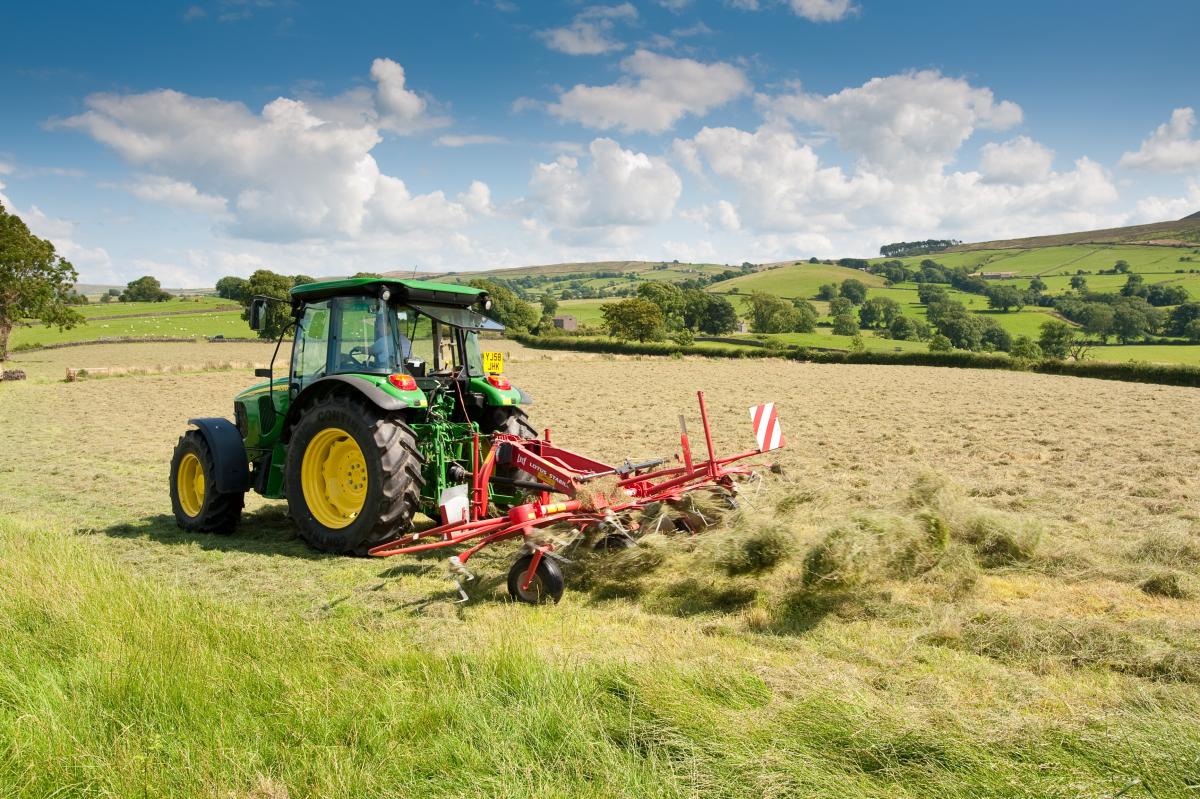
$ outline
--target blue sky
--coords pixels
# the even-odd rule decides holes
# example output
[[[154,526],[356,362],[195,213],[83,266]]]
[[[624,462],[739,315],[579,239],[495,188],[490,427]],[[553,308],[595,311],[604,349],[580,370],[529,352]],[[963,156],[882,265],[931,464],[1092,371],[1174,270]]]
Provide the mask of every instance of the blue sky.
[[[1193,2],[1039,2],[897,2],[893,0],[635,0],[601,3],[512,0],[364,3],[203,0],[193,3],[36,4],[10,17],[0,70],[0,201],[60,247],[88,282],[121,283],[150,272],[169,286],[199,286],[258,268],[323,276],[367,269],[467,269],[580,260],[643,258],[729,262],[872,254],[887,241],[935,236],[976,240],[1170,219],[1200,210],[1200,134],[1195,121],[1200,56],[1192,41],[1200,6]]]

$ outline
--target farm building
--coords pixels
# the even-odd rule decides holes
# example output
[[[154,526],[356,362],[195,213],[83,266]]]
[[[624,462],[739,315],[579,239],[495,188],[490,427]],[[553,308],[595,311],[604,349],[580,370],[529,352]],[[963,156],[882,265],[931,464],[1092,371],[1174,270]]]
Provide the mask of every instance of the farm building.
[[[553,321],[554,327],[560,329],[567,331],[574,331],[578,329],[577,319],[572,315],[564,314],[553,317]]]
[[[994,280],[1011,279],[1017,277],[1017,272],[977,272],[970,275],[973,277],[980,277],[985,280]]]

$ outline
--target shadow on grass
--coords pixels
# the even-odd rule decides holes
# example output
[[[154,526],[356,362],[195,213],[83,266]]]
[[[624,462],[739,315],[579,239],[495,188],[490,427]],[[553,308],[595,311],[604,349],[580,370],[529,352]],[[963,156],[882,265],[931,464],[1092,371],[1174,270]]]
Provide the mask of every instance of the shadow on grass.
[[[186,532],[177,526],[174,516],[170,514],[158,514],[130,522],[119,523],[100,530],[103,534],[118,538],[132,539],[145,538],[162,544],[195,546],[204,550],[269,555],[280,555],[307,560],[322,560],[355,556],[324,553],[313,548],[300,537],[284,505],[273,505],[243,514],[235,532],[231,534]],[[409,563],[389,563],[380,577],[394,577],[423,574],[433,567],[433,562],[442,559],[447,553],[434,551],[403,556]]]

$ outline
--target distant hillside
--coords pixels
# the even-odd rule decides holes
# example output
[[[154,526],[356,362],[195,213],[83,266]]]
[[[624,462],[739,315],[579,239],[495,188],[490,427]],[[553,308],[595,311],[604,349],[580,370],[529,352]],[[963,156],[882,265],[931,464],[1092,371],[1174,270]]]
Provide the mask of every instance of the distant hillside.
[[[1193,246],[1200,242],[1200,211],[1176,221],[1156,223],[1108,229],[1013,239],[988,241],[954,246],[942,252],[961,252],[1015,248],[1026,249],[1077,244],[1127,244],[1169,246]]]

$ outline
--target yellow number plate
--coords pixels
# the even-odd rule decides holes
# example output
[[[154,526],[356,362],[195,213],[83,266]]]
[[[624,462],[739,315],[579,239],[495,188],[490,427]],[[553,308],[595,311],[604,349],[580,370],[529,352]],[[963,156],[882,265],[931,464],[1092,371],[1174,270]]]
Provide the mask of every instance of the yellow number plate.
[[[481,353],[484,371],[490,374],[503,374],[503,353],[494,351],[486,351]]]

